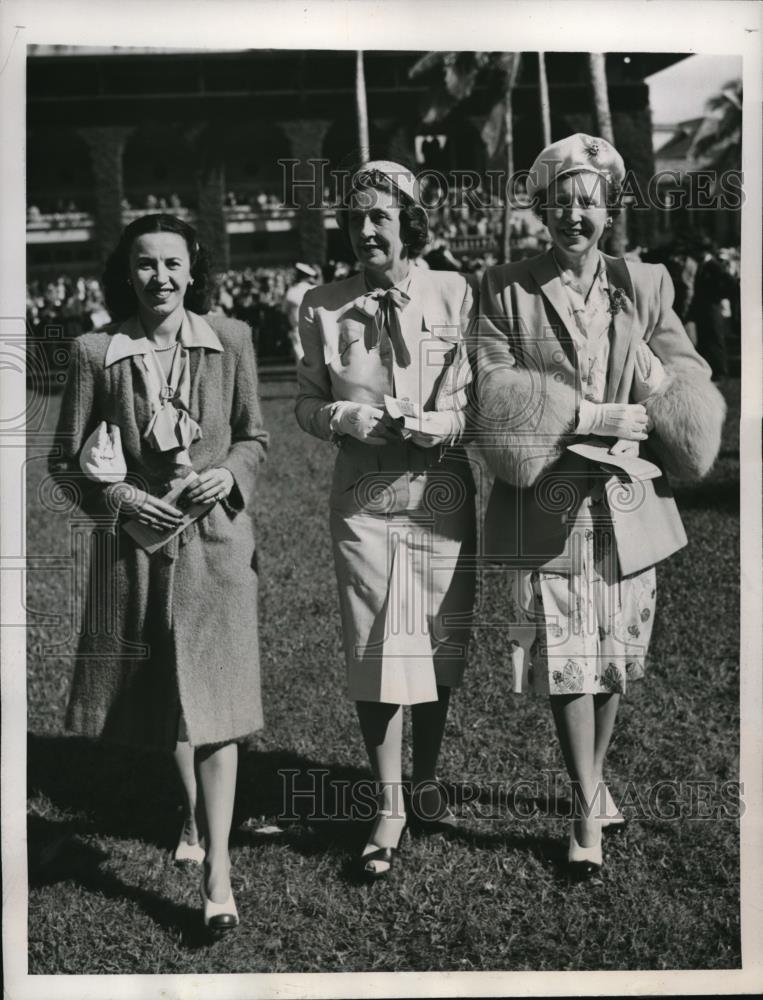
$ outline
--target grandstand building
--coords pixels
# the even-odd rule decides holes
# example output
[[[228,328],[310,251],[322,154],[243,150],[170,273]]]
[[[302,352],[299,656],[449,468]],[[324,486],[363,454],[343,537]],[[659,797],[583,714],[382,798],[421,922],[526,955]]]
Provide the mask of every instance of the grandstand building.
[[[59,46],[28,47],[27,226],[30,276],[58,273],[85,274],[96,270],[124,224],[136,214],[163,209],[192,218],[214,252],[220,269],[303,259],[320,261],[345,254],[332,209],[309,207],[304,180],[314,178],[309,161],[324,161],[327,172],[349,168],[356,145],[354,51],[97,49]],[[500,83],[486,76],[469,98],[434,125],[422,124],[435,75],[410,78],[410,70],[423,52],[365,52],[365,70],[372,154],[436,168],[448,177],[467,170],[482,175],[502,165],[492,162],[483,135]],[[629,168],[646,183],[654,170],[647,76],[684,57],[677,54],[608,54],[607,71],[615,140]],[[596,132],[587,55],[583,53],[546,53],[553,139],[575,131]],[[514,100],[515,169],[527,169],[542,145],[537,54],[524,54]],[[631,214],[631,243],[650,243],[657,222],[649,211]],[[485,233],[461,248],[466,252],[490,250],[492,237]],[[329,203],[333,196],[330,180],[324,193]]]

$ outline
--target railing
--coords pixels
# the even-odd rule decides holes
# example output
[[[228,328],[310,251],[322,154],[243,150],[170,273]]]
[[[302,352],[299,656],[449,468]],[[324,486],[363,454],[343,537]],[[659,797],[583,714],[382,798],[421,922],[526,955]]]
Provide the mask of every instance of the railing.
[[[81,242],[92,238],[95,227],[95,217],[89,212],[43,213],[37,217],[27,220],[27,238],[29,243],[60,242]],[[296,224],[297,209],[283,206],[253,207],[249,204],[223,207],[228,234],[255,232],[275,232],[293,229]],[[196,209],[181,207],[163,210],[192,224],[197,220]],[[159,211],[158,209],[131,209],[122,211],[122,223],[126,225],[147,214]],[[336,229],[335,209],[327,207],[324,211],[324,224],[327,229]]]
[[[489,252],[497,253],[499,248],[498,239],[494,236],[476,236],[460,236],[448,239],[448,246],[452,253],[463,254],[475,254]]]
[[[94,223],[93,217],[90,213],[78,211],[74,212],[60,212],[41,214],[31,219],[27,219],[27,232],[74,229],[81,228],[91,228]]]

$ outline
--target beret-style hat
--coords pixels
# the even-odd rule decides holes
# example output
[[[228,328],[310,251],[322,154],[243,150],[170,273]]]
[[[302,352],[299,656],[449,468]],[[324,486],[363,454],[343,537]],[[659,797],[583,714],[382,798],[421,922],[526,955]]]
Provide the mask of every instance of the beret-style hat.
[[[580,133],[559,140],[545,148],[538,156],[530,169],[527,181],[527,192],[530,197],[534,197],[547,189],[553,182],[565,175],[584,172],[590,172],[601,176],[611,183],[621,184],[625,176],[625,168],[623,159],[617,151],[607,140]]]
[[[383,174],[401,191],[417,204],[420,204],[419,187],[418,181],[408,168],[394,161],[380,160],[373,160],[366,163],[356,171],[353,180],[373,171]]]

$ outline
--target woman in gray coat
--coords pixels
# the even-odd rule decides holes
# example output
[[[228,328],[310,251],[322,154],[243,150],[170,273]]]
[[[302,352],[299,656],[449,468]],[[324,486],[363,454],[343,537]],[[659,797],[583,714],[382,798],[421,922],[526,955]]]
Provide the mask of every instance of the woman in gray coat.
[[[170,215],[143,216],[127,227],[107,265],[104,280],[111,325],[76,340],[61,409],[52,471],[76,490],[80,506],[97,519],[97,530],[108,544],[94,546],[87,605],[67,714],[68,729],[126,744],[174,749],[186,795],[187,818],[175,858],[204,862],[201,888],[206,925],[221,930],[236,926],[238,918],[230,886],[228,845],[237,773],[237,740],[262,727],[257,650],[257,577],[252,510],[257,471],[267,446],[258,403],[255,361],[249,329],[244,324],[207,313],[211,279],[208,258],[192,227]]]

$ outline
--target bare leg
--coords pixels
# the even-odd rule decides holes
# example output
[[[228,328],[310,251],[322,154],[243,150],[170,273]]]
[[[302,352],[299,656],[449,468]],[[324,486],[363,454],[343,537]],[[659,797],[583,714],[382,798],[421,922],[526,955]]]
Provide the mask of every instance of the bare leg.
[[[197,787],[194,763],[194,749],[188,741],[178,741],[175,748],[174,757],[183,792],[184,821],[182,839],[191,844],[197,844],[199,839],[197,821]]]
[[[590,807],[595,804],[596,782],[594,771],[595,722],[594,709],[594,696],[589,694],[565,696],[555,695],[550,697],[551,707],[563,756],[571,780],[576,809],[576,837],[580,845],[586,847],[595,845],[598,838],[598,826],[595,816],[596,810]]]
[[[397,848],[404,828],[405,814],[402,792],[402,727],[403,711],[402,706],[389,704],[358,701],[356,705],[361,729],[378,789],[379,810],[371,836],[363,852],[363,857],[381,848]],[[382,859],[371,859],[365,864],[368,872],[375,872],[377,876],[384,875],[389,868],[389,862]]]
[[[403,713],[402,706],[380,703],[357,701],[356,705],[362,733],[374,776],[379,786],[380,808],[391,811],[394,818],[402,816],[404,811],[402,795],[402,729]]]
[[[600,787],[597,793],[596,808],[598,813],[599,805],[604,806],[604,764],[606,755],[611,739],[619,706],[620,694],[619,693],[594,695],[595,731],[593,772],[595,781]]]
[[[620,694],[596,694],[594,698],[594,712],[596,716],[596,738],[594,742],[593,761],[593,771],[594,777],[599,787],[596,802],[597,812],[600,804],[604,813],[607,804],[606,785],[604,778],[604,763],[615,726],[615,721],[620,703]],[[620,814],[616,806],[610,805],[609,819]]]
[[[232,821],[238,761],[238,747],[236,743],[228,743],[221,746],[198,747],[196,751],[196,766],[206,847],[205,868],[207,897],[214,902],[223,903],[228,899],[230,892],[230,877],[229,840]]]

